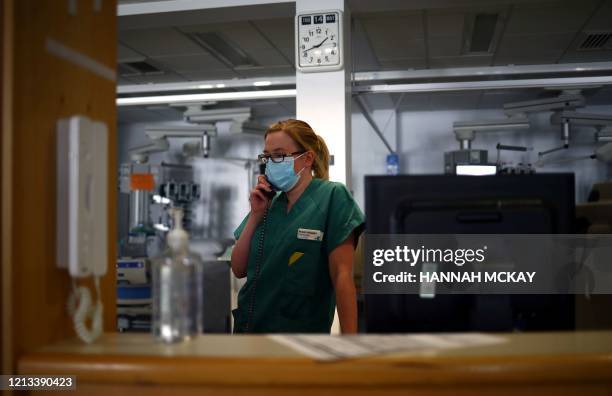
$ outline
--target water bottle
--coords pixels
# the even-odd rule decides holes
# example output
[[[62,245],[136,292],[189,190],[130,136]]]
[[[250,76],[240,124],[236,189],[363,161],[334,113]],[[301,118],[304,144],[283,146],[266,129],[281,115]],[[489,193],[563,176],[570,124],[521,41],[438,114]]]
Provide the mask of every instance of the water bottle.
[[[399,159],[397,154],[394,153],[392,154],[387,155],[386,159],[387,173],[389,175],[398,175],[399,173]]]
[[[202,332],[203,328],[203,263],[199,255],[189,251],[188,246],[189,235],[182,227],[182,220],[183,214],[181,209],[173,209],[174,227],[168,234],[167,239],[168,249],[160,256],[152,260],[153,321],[152,326],[152,333],[157,340],[168,343],[181,342],[189,339]]]

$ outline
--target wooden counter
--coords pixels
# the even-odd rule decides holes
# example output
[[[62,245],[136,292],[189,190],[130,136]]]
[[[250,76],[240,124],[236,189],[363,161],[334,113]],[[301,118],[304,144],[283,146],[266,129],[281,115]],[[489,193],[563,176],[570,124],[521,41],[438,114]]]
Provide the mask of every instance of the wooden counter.
[[[19,374],[60,374],[77,376],[77,392],[89,395],[210,395],[281,395],[292,394],[363,395],[367,394],[456,395],[493,394],[497,396],[553,395],[612,395],[612,332],[600,332],[506,334],[507,342],[491,346],[397,354],[332,362],[315,361],[265,336],[206,335],[184,344],[168,346],[155,343],[148,334],[107,334],[95,345],[84,345],[76,341],[66,341],[24,356],[19,361]]]

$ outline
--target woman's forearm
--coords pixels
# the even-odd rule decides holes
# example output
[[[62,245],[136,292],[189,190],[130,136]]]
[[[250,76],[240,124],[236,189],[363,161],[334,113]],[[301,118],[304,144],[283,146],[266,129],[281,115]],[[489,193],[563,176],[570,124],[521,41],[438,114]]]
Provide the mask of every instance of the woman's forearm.
[[[231,259],[231,267],[232,271],[237,278],[244,278],[247,274],[247,269],[250,246],[251,239],[258,224],[251,214],[249,217],[242,232],[233,249]]]
[[[336,301],[341,330],[342,334],[353,334],[357,333],[357,314],[356,291],[351,273],[340,273],[337,277],[335,284]]]

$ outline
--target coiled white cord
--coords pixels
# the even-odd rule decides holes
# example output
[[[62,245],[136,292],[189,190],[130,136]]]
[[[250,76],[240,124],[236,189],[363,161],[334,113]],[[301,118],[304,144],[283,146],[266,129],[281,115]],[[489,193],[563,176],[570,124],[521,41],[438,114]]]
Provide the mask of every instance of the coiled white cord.
[[[67,303],[67,309],[72,318],[75,331],[79,338],[86,343],[91,343],[97,339],[102,333],[103,327],[103,305],[101,299],[99,277],[94,277],[97,299],[95,306],[92,305],[92,297],[89,288],[82,286],[78,286],[73,279],[73,289]],[[91,328],[87,328],[85,321],[89,318],[91,321]]]

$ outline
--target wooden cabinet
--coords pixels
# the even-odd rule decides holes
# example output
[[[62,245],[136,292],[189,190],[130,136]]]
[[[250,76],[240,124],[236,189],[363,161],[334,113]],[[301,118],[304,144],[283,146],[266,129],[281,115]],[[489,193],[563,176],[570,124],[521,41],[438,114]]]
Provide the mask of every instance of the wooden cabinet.
[[[72,286],[67,271],[58,269],[55,261],[56,213],[56,124],[58,119],[80,114],[107,124],[109,133],[108,186],[108,245],[109,272],[102,282],[106,331],[115,328],[115,275],[114,266],[116,231],[116,173],[116,95],[117,1],[68,1],[2,0],[2,33],[2,191],[1,289],[2,337],[2,374],[14,372],[17,359],[24,354],[42,346],[74,335],[71,320],[66,311],[66,301]]]

